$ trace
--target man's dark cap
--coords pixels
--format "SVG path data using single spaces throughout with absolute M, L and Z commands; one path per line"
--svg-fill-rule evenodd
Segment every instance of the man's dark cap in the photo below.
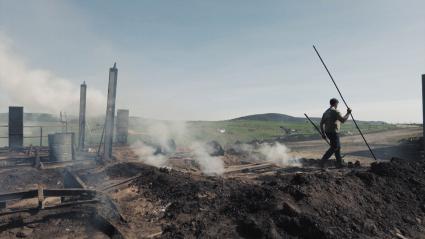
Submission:
M 330 105 L 334 105 L 340 102 L 337 100 L 339 99 L 333 98 L 331 99 L 330 100 Z

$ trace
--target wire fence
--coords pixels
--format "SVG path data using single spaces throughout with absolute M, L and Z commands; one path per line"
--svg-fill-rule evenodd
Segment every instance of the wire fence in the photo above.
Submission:
M 23 132 L 24 146 L 48 146 L 48 135 L 51 134 L 63 132 L 74 132 L 78 137 L 79 126 L 77 122 L 58 123 L 56 122 L 26 122 L 26 126 L 24 122 Z M 86 123 L 86 144 L 95 144 L 99 143 L 100 138 L 103 125 L 95 122 L 90 123 Z M 8 141 L 9 137 L 8 132 L 8 125 L 2 124 L 0 127 L 0 147 L 8 146 Z M 93 125 L 95 127 L 89 127 Z

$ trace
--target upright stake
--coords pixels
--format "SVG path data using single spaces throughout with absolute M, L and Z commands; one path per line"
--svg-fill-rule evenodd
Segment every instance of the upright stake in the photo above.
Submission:
M 40 148 L 42 146 L 43 132 L 42 127 L 40 127 Z
M 331 79 L 339 94 L 346 107 L 349 108 L 348 105 L 345 100 L 332 75 L 328 69 L 322 58 L 319 53 L 315 46 L 313 44 L 313 47 L 319 58 L 326 70 Z M 358 125 L 352 114 L 352 112 L 350 115 L 352 120 L 364 141 L 374 159 L 377 160 L 377 159 L 371 148 L 363 134 Z

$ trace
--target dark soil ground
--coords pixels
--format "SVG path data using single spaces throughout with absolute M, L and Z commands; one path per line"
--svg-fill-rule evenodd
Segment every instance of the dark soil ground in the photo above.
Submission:
M 404 160 L 395 158 L 389 162 L 374 163 L 370 169 L 346 169 L 294 174 L 279 174 L 271 176 L 262 176 L 254 180 L 230 179 L 198 176 L 167 169 L 159 169 L 145 165 L 132 163 L 117 165 L 106 170 L 111 178 L 141 173 L 142 177 L 132 183 L 137 196 L 156 203 L 164 208 L 164 213 L 158 215 L 157 223 L 163 228 L 161 238 L 398 238 L 425 238 L 425 160 Z
M 120 162 L 90 169 L 86 168 L 75 170 L 89 186 L 99 190 L 108 185 L 139 175 L 137 179 L 127 183 L 122 187 L 103 192 L 114 200 L 125 220 L 116 225 L 129 238 L 325 238 L 425 238 L 425 161 L 418 156 L 404 159 L 394 158 L 390 161 L 374 163 L 369 168 L 357 167 L 322 171 L 314 167 L 317 163 L 312 159 L 304 160 L 303 164 L 308 170 L 302 171 L 280 170 L 272 169 L 268 172 L 250 177 L 242 175 L 235 177 L 211 177 L 164 168 L 156 168 L 140 163 Z M 66 209 L 62 215 L 42 211 L 37 214 L 14 215 L 13 219 L 0 217 L 0 238 L 14 238 L 18 237 L 37 238 L 109 238 L 109 234 L 92 224 L 92 206 L 76 210 Z M 62 188 L 62 169 L 48 170 L 37 170 L 32 168 L 4 169 L 0 174 L 1 186 L 0 191 L 7 192 L 34 188 L 37 182 L 48 188 Z M 422 141 L 411 139 L 401 144 L 417 156 Z M 102 204 L 104 208 L 109 206 Z

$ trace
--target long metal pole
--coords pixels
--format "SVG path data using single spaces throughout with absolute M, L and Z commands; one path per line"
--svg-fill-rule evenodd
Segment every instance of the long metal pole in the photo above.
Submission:
M 328 69 L 321 56 L 315 46 L 313 44 L 313 47 L 319 58 L 326 70 L 331 79 L 339 94 L 346 107 L 349 108 L 348 105 L 345 100 L 332 75 Z M 363 134 L 357 123 L 352 114 L 351 112 L 350 114 L 351 118 L 356 127 L 364 141 L 374 159 L 377 160 L 377 159 L 371 148 Z
M 322 137 L 323 135 L 322 133 L 316 124 L 312 121 L 306 113 L 304 113 L 305 116 L 310 122 L 318 132 Z M 330 143 L 327 138 L 324 138 L 324 139 L 329 146 L 330 146 Z

